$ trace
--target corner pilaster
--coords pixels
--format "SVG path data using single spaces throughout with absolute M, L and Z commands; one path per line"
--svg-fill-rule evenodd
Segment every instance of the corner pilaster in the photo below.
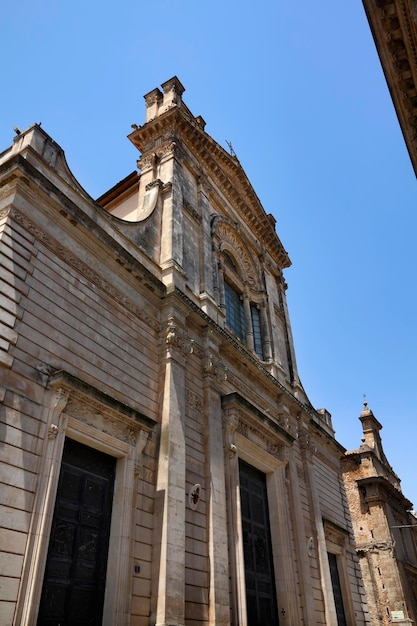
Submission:
M 159 456 L 156 493 L 156 520 L 160 520 L 157 529 L 158 560 L 155 626 L 185 626 L 185 543 L 186 459 L 184 422 L 185 416 L 185 380 L 186 356 L 189 351 L 189 343 L 181 321 L 185 317 L 170 311 L 162 338 L 162 349 L 164 353 L 164 377 L 162 389 L 162 406 Z

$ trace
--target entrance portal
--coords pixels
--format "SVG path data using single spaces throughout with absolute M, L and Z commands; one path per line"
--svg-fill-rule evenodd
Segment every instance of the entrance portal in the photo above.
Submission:
M 278 626 L 279 622 L 277 609 L 269 518 L 266 481 L 265 474 L 240 460 L 239 465 L 240 485 L 245 573 L 247 612 L 247 626 Z
M 37 625 L 42 626 L 100 626 L 102 622 L 104 596 L 116 460 L 117 459 L 67 438 L 65 443 L 54 513 Z

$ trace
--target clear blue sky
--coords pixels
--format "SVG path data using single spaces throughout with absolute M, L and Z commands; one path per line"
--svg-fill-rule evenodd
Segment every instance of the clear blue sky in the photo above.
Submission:
M 14 125 L 24 128 L 37 121 L 64 149 L 73 174 L 94 198 L 135 169 L 137 154 L 126 137 L 132 123 L 144 123 L 144 102 L 142 96 L 176 74 L 187 89 L 183 98 L 194 114 L 204 116 L 207 131 L 224 147 L 229 139 L 267 212 L 272 212 L 277 220 L 277 231 L 294 264 L 286 273 L 287 291 L 299 370 L 305 388 L 315 408 L 326 407 L 332 414 L 338 440 L 349 450 L 360 446 L 362 428 L 358 419 L 364 395 L 383 426 L 382 436 L 386 454 L 402 480 L 403 493 L 417 505 L 417 487 L 414 476 L 417 418 L 416 356 L 417 352 L 416 296 L 417 224 L 416 182 L 360 0 L 350 2 L 265 0 L 257 3 L 233 0 L 177 0 L 106 2 L 4 0 L 0 28 L 3 93 L 0 106 L 0 151 L 11 144 Z

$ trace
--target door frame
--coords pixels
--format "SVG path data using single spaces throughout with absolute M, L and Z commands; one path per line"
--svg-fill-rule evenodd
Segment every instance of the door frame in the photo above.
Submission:
M 142 453 L 155 422 L 64 372 L 59 372 L 50 383 L 44 439 L 41 453 L 37 487 L 23 566 L 23 570 L 13 626 L 32 626 L 36 623 L 45 569 L 64 444 L 67 437 L 117 458 L 112 510 L 105 597 L 103 613 L 103 626 L 125 625 L 129 624 L 133 570 L 133 549 L 136 503 L 142 460 Z
M 227 493 L 227 513 L 230 527 L 229 540 L 230 570 L 231 581 L 232 621 L 237 626 L 245 626 L 247 622 L 245 574 L 238 460 L 242 460 L 265 474 L 267 490 L 277 605 L 279 614 L 284 608 L 287 623 L 300 623 L 300 615 L 297 588 L 297 574 L 294 566 L 295 556 L 292 549 L 291 534 L 291 521 L 289 515 L 289 505 L 286 472 L 290 455 L 289 451 L 294 439 L 274 424 L 269 424 L 269 418 L 236 393 L 222 397 L 225 453 L 225 466 Z

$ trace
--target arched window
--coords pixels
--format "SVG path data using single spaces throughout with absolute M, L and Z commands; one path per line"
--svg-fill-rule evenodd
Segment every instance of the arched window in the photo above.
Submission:
M 261 312 L 258 304 L 251 302 L 248 294 L 243 295 L 243 283 L 238 272 L 237 266 L 232 257 L 228 253 L 223 253 L 224 263 L 223 284 L 224 302 L 226 317 L 226 325 L 233 334 L 262 360 L 265 358 L 263 330 L 261 319 Z

